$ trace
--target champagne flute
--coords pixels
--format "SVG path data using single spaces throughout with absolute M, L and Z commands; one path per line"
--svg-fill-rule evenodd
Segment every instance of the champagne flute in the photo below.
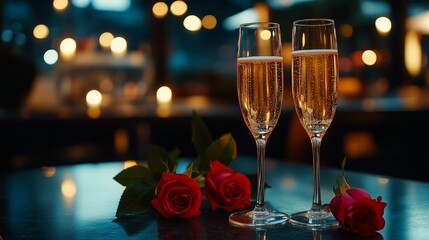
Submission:
M 234 213 L 229 216 L 229 223 L 235 226 L 262 229 L 281 225 L 287 222 L 289 215 L 280 212 L 268 210 L 266 206 L 264 193 L 265 177 L 265 153 L 266 143 L 277 123 L 282 110 L 283 88 L 283 66 L 282 47 L 280 33 L 280 27 L 278 23 L 262 22 L 257 23 L 252 23 L 242 24 L 239 31 L 237 69 L 237 84 L 239 104 L 245 123 L 252 134 L 255 140 L 257 148 L 257 169 L 258 179 L 256 204 L 253 210 L 247 210 Z
M 338 80 L 339 76 L 338 61 L 338 54 L 335 27 L 334 21 L 330 19 L 301 19 L 293 22 L 292 37 L 292 92 L 296 113 L 302 125 L 311 139 L 313 162 L 313 174 L 314 186 L 312 207 L 307 211 L 300 212 L 292 214 L 290 220 L 292 224 L 307 227 L 314 229 L 323 229 L 337 226 L 338 223 L 333 216 L 328 206 L 322 205 L 320 183 L 320 150 L 322 139 L 333 119 L 335 114 L 338 101 Z

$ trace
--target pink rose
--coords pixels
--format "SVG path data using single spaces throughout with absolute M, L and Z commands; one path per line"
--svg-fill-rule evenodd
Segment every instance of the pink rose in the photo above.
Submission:
M 350 188 L 343 193 L 334 197 L 330 203 L 330 207 L 333 214 L 343 228 L 361 236 L 367 236 L 375 234 L 379 230 L 383 229 L 385 225 L 385 221 L 383 217 L 384 209 L 387 204 L 380 201 L 383 199 L 379 196 L 375 201 L 365 190 L 358 188 Z
M 206 176 L 205 183 L 205 194 L 211 206 L 212 210 L 216 210 L 218 207 L 229 211 L 237 209 L 242 209 L 246 207 L 250 204 L 251 192 L 251 185 L 249 180 L 246 176 L 235 171 L 227 167 L 218 161 L 215 161 L 210 164 L 210 168 Z
M 174 216 L 185 218 L 187 218 L 200 215 L 200 208 L 202 201 L 202 194 L 200 189 L 196 180 L 184 174 L 176 174 L 164 172 L 156 189 L 156 198 L 151 201 L 152 206 L 162 215 L 167 218 Z

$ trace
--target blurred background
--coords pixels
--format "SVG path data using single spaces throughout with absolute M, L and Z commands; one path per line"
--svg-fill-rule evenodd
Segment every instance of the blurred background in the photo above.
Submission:
M 429 120 L 429 2 L 422 0 L 271 0 L 262 1 L 220 0 L 149 1 L 136 0 L 0 0 L 0 167 L 14 170 L 37 166 L 48 166 L 89 162 L 144 159 L 146 146 L 153 143 L 169 150 L 178 147 L 184 157 L 195 157 L 191 139 L 191 118 L 193 109 L 202 117 L 215 138 L 230 131 L 237 142 L 239 155 L 257 156 L 255 144 L 241 117 L 236 94 L 236 50 L 239 23 L 259 21 L 273 21 L 281 24 L 284 58 L 285 99 L 283 113 L 267 147 L 267 156 L 284 160 L 311 164 L 310 140 L 296 118 L 291 97 L 290 60 L 292 21 L 302 18 L 333 18 L 336 23 L 340 62 L 340 102 L 335 118 L 322 142 L 322 165 L 340 169 L 342 158 L 347 157 L 347 169 L 429 181 L 425 163 L 429 158 L 426 152 Z

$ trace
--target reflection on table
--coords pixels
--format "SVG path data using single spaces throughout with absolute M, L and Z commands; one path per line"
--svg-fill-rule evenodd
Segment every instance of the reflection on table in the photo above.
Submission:
M 230 213 L 223 211 L 212 212 L 205 200 L 203 204 L 203 212 L 200 216 L 189 219 L 165 219 L 155 212 L 131 218 L 115 219 L 116 208 L 123 190 L 122 186 L 112 178 L 130 163 L 109 162 L 107 163 L 83 164 L 55 167 L 30 169 L 12 172 L 0 172 L 0 235 L 5 239 L 137 239 L 143 238 L 152 239 L 360 239 L 340 229 L 318 232 L 286 225 L 278 229 L 272 229 L 265 232 L 256 232 L 230 226 L 227 218 Z M 351 186 L 364 188 L 374 198 L 380 195 L 387 204 L 385 212 L 386 227 L 371 239 L 425 239 L 429 225 L 429 197 L 426 193 L 429 189 L 429 183 L 420 182 L 374 175 L 350 171 L 346 171 L 346 176 Z M 267 182 L 271 187 L 266 190 L 266 198 L 270 207 L 289 213 L 308 208 L 312 198 L 312 175 L 310 166 L 269 159 L 267 159 Z M 333 196 L 332 188 L 335 183 L 335 177 L 342 172 L 336 169 L 322 168 L 322 201 L 327 204 Z M 230 166 L 243 173 L 256 173 L 255 158 L 241 156 Z

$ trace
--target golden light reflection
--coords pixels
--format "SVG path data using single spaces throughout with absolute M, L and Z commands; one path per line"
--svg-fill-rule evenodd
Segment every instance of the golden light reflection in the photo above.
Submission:
M 121 129 L 117 129 L 114 134 L 114 144 L 116 153 L 120 154 L 124 154 L 128 152 L 129 146 L 129 136 L 127 130 L 125 129 L 119 128 Z
M 406 34 L 405 39 L 405 65 L 408 72 L 412 77 L 416 77 L 420 74 L 422 67 L 422 51 L 421 44 L 420 42 L 418 33 L 411 31 Z
M 54 167 L 42 167 L 43 175 L 46 177 L 50 177 L 54 176 L 56 172 L 56 168 Z
M 68 178 L 67 178 L 62 182 L 61 187 L 61 191 L 64 197 L 69 198 L 74 198 L 77 192 L 77 188 L 75 183 L 72 179 Z
M 385 17 L 378 17 L 375 22 L 375 26 L 379 34 L 383 36 L 387 35 L 390 31 L 392 27 L 392 24 L 389 18 Z
M 296 181 L 294 177 L 290 176 L 287 176 L 283 178 L 281 183 L 283 187 L 290 188 L 292 188 L 296 186 Z
M 371 66 L 375 64 L 377 60 L 377 56 L 375 52 L 371 50 L 367 50 L 362 53 L 362 59 L 363 63 L 369 66 Z
M 292 50 L 292 46 L 291 42 L 287 42 L 282 44 L 282 52 L 284 64 L 285 67 L 290 67 L 291 65 L 291 60 L 292 62 L 291 56 Z
M 202 20 L 202 24 L 204 28 L 210 30 L 215 28 L 217 24 L 217 18 L 212 15 L 208 15 L 204 16 Z
M 162 2 L 158 2 L 153 5 L 152 10 L 153 15 L 157 18 L 163 18 L 167 15 L 168 11 L 168 7 L 166 3 Z
M 198 106 L 203 107 L 207 107 L 209 104 L 210 99 L 206 96 L 200 95 L 193 95 L 195 96 L 190 96 L 186 98 L 186 103 L 187 103 L 195 107 Z
M 110 48 L 111 50 L 113 55 L 119 57 L 120 57 L 124 56 L 127 52 L 127 41 L 122 37 L 116 37 L 111 41 Z
M 156 93 L 156 96 L 158 104 L 162 104 L 169 103 L 172 101 L 172 92 L 170 88 L 166 86 L 163 86 L 159 88 Z
M 375 178 L 377 179 L 377 182 L 384 185 L 389 183 L 390 179 L 388 178 L 380 177 Z
M 181 16 L 186 13 L 186 12 L 188 8 L 187 4 L 183 1 L 177 0 L 179 1 L 175 1 L 171 4 L 170 9 L 171 13 L 176 16 Z
M 137 161 L 133 160 L 128 160 L 124 161 L 124 163 L 123 168 L 126 169 L 130 167 L 135 166 L 137 165 Z
M 46 25 L 42 24 L 38 24 L 40 25 L 35 26 L 33 30 L 33 36 L 37 39 L 45 39 L 49 34 L 49 29 Z
M 185 18 L 183 22 L 183 25 L 187 30 L 192 31 L 196 31 L 200 30 L 202 25 L 201 21 L 198 17 L 194 15 L 190 15 Z
M 171 116 L 171 105 L 161 104 L 162 105 L 158 105 L 156 111 L 156 115 L 161 118 L 166 118 Z
M 101 111 L 100 107 L 89 106 L 87 110 L 87 116 L 92 119 L 96 119 L 100 117 L 101 113 Z
M 420 109 L 422 104 L 422 99 L 424 99 L 424 94 L 425 94 L 419 86 L 415 86 L 409 85 L 411 86 L 403 86 L 399 87 L 397 92 L 399 97 L 402 99 L 402 103 L 404 107 L 410 110 L 415 109 Z
M 53 7 L 56 11 L 60 11 L 59 12 L 64 10 L 68 7 L 69 3 L 69 1 L 67 0 L 54 0 L 53 3 Z
M 253 9 L 256 11 L 259 18 L 259 20 L 257 21 L 264 22 L 268 22 L 270 19 L 270 10 L 269 6 L 266 3 L 258 2 L 254 4 Z
M 76 47 L 77 45 L 74 39 L 70 38 L 66 38 L 60 42 L 60 53 L 63 58 L 63 59 L 68 60 L 74 57 L 76 51 Z
M 339 92 L 341 96 L 350 97 L 356 97 L 360 95 L 363 89 L 363 85 L 360 79 L 356 77 L 341 77 L 340 80 L 339 88 Z
M 306 42 L 306 34 L 304 33 L 302 33 L 302 39 L 301 37 L 302 41 L 301 45 L 302 43 L 302 47 L 303 49 L 306 45 L 305 46 Z
M 108 32 L 105 32 L 101 34 L 99 38 L 99 42 L 102 47 L 106 49 L 108 49 L 109 48 L 111 43 L 114 38 L 114 35 L 112 33 Z
M 355 132 L 350 132 L 345 135 L 344 146 L 346 156 L 352 157 L 353 158 L 357 158 L 364 157 L 370 155 L 374 153 L 376 149 L 374 136 L 371 132 L 363 131 L 353 131 Z

